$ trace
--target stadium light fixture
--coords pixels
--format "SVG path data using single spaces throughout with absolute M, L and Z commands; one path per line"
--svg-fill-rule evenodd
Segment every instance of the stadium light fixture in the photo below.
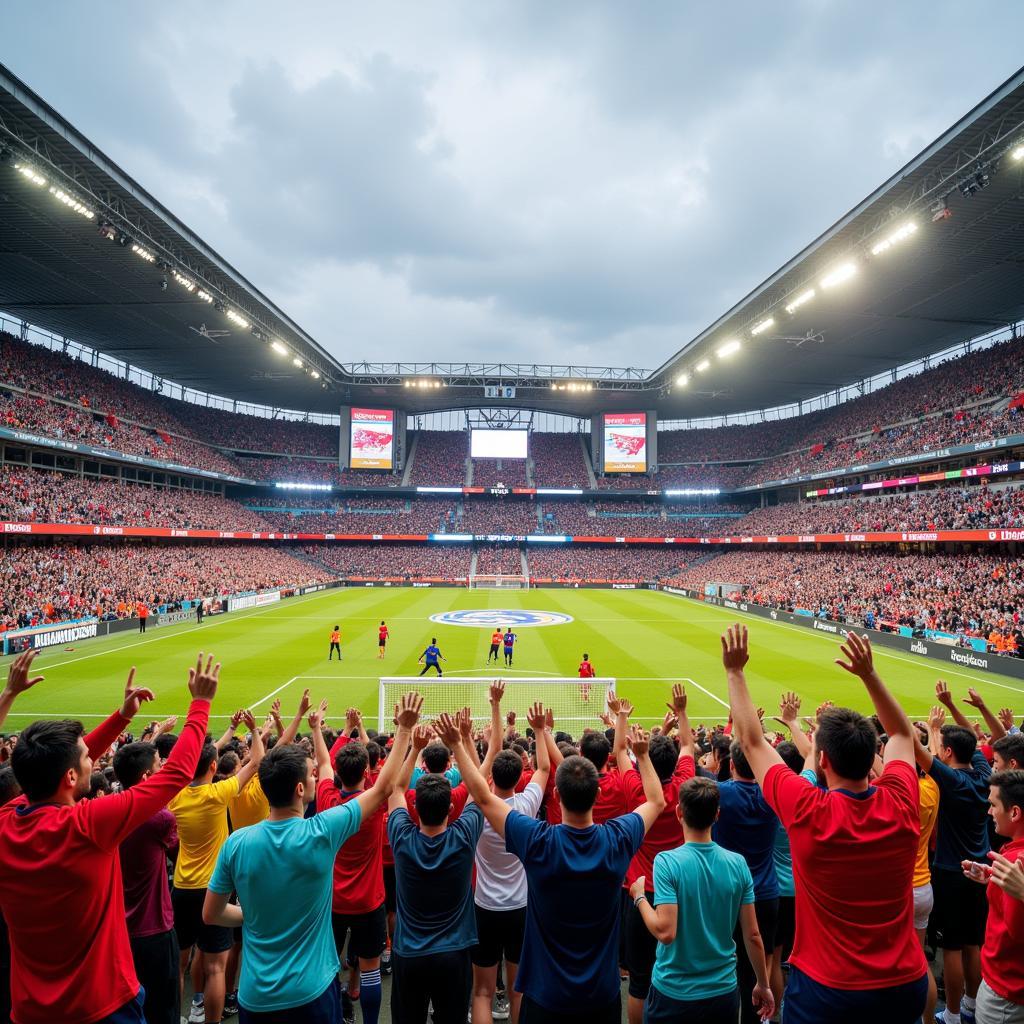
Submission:
M 695 368 L 698 373 L 704 373 L 709 369 L 711 364 L 709 359 L 703 359 L 697 364 Z
M 46 178 L 42 175 L 31 165 L 26 163 L 19 162 L 15 164 L 16 170 L 29 181 L 36 186 L 42 186 L 46 184 Z
M 287 348 L 278 340 L 271 341 L 271 348 L 280 355 L 284 356 L 288 354 Z
M 227 318 L 243 329 L 247 329 L 251 326 L 248 321 L 234 310 L 228 309 L 225 314 Z
M 49 190 L 52 195 L 75 212 L 91 220 L 95 217 L 94 212 L 74 197 L 55 186 L 51 186 Z
M 151 263 L 155 262 L 156 256 L 143 247 L 136 243 L 133 243 L 130 250 L 146 261 Z
M 887 251 L 895 245 L 912 236 L 917 230 L 917 225 L 913 222 L 907 222 L 890 235 L 872 247 L 871 254 L 877 256 Z
M 212 303 L 214 301 L 212 296 L 204 290 L 200 289 L 197 293 L 197 297 L 202 300 L 208 303 Z
M 728 358 L 737 352 L 742 347 L 739 340 L 733 339 L 723 344 L 717 351 L 718 358 L 723 359 Z
M 845 282 L 854 276 L 857 272 L 857 265 L 852 262 L 848 262 L 839 266 L 821 279 L 821 286 L 825 289 L 829 289 Z
M 311 377 L 315 380 L 319 380 L 321 375 L 315 370 L 311 370 L 310 373 Z
M 675 382 L 677 386 L 681 387 L 685 387 L 689 382 L 690 377 L 688 373 L 682 373 L 677 377 Z
M 806 290 L 794 298 L 790 303 L 785 306 L 786 312 L 792 314 L 799 308 L 804 305 L 815 297 L 816 293 L 814 287 Z
M 303 362 L 300 357 L 295 357 L 291 360 L 294 367 L 300 368 L 303 366 Z
M 172 274 L 176 282 L 190 292 L 195 291 L 196 287 L 195 283 L 175 270 Z
M 1024 160 L 1024 142 L 1017 145 L 1011 152 L 1011 157 L 1016 161 Z
M 754 326 L 751 331 L 751 335 L 755 337 L 763 333 L 772 327 L 775 323 L 774 317 L 768 317 Z

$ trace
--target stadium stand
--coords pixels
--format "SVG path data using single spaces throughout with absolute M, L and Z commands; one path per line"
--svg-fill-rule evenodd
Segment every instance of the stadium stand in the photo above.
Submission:
M 389 543 L 384 549 L 379 547 L 323 543 L 304 545 L 302 549 L 305 554 L 320 564 L 336 578 L 401 579 L 465 579 L 469 573 L 471 554 L 469 545 L 450 545 Z
M 521 459 L 507 459 L 501 460 L 501 469 L 498 468 L 498 460 L 492 459 L 473 459 L 473 486 L 480 486 L 491 487 L 501 484 L 509 486 L 522 487 L 528 486 L 527 460 Z
M 530 434 L 530 453 L 533 463 L 534 485 L 541 487 L 588 488 L 590 484 L 585 455 L 579 434 L 562 434 L 538 431 Z
M 415 448 L 411 449 L 413 461 L 409 483 L 416 485 L 462 486 L 465 482 L 468 447 L 467 433 L 460 431 L 436 431 L 420 430 L 415 437 Z

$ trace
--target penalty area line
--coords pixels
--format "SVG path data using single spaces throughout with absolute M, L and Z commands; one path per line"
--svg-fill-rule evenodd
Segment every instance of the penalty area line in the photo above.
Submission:
M 255 702 L 249 705 L 250 709 L 258 707 L 262 704 L 269 700 L 277 694 L 285 689 L 301 677 L 298 676 L 293 676 L 293 677 L 267 695 Z

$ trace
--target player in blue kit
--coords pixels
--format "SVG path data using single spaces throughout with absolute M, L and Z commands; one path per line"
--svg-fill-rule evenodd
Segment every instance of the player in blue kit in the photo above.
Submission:
M 511 627 L 507 627 L 503 637 L 504 653 L 505 663 L 507 667 L 512 665 L 514 643 L 517 638 L 516 634 L 512 632 Z

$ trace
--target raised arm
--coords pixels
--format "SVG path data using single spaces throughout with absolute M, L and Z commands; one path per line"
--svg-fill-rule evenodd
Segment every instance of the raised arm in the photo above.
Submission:
M 551 764 L 553 770 L 557 770 L 558 766 L 563 762 L 564 756 L 554 740 L 554 721 L 552 709 L 546 709 L 545 722 L 544 742 L 547 748 L 548 754 Z
M 316 710 L 310 713 L 308 720 L 312 735 L 314 750 L 314 756 L 317 766 L 317 782 L 333 778 L 333 766 L 331 762 L 330 752 L 323 734 L 323 725 L 328 707 L 328 703 L 325 698 Z
M 136 669 L 133 665 L 129 672 L 125 686 L 123 703 L 118 710 L 84 737 L 91 758 L 95 761 L 104 755 L 139 711 L 142 704 L 154 700 L 154 694 L 149 688 L 136 687 L 134 682 Z
M 768 771 L 773 765 L 785 763 L 765 738 L 761 719 L 750 695 L 743 669 L 749 659 L 747 627 L 736 624 L 728 629 L 726 635 L 721 638 L 733 726 L 733 737 L 739 741 L 758 782 L 762 787 Z
M 537 701 L 531 708 L 528 714 L 528 721 L 535 734 L 535 745 L 537 761 L 537 768 L 530 782 L 537 784 L 542 792 L 546 791 L 551 765 L 545 734 L 547 730 L 547 717 L 544 707 Z
M 406 794 L 414 767 L 422 752 L 432 739 L 432 730 L 427 726 L 418 725 L 413 729 L 411 745 L 406 753 L 393 742 L 391 753 L 385 763 L 394 759 L 400 764 L 399 774 L 393 790 L 388 797 L 389 813 L 399 808 L 406 808 Z
M 679 733 L 678 740 L 680 748 L 680 756 L 694 757 L 695 752 L 693 741 L 693 735 L 687 715 L 687 705 L 688 701 L 685 689 L 681 683 L 677 683 L 672 686 L 671 702 L 668 706 L 677 720 Z
M 243 709 L 238 709 L 231 716 L 228 727 L 223 735 L 217 740 L 215 745 L 219 753 L 228 745 L 233 738 L 237 729 L 243 718 L 244 714 Z
M 488 749 L 481 770 L 485 778 L 490 778 L 494 761 L 498 753 L 502 749 L 501 706 L 505 688 L 504 682 L 500 680 L 494 680 L 489 689 L 489 701 L 491 714 L 490 729 L 490 735 L 488 739 Z
M 666 803 L 662 786 L 649 757 L 649 736 L 640 726 L 633 726 L 630 735 L 630 742 L 643 785 L 645 800 L 635 811 L 643 819 L 645 835 L 651 827 L 666 807 Z
M 942 763 L 939 755 L 942 748 L 941 730 L 945 722 L 945 709 L 940 706 L 932 706 L 927 722 L 929 741 L 927 747 L 922 743 L 915 729 L 915 756 L 917 764 L 923 771 L 931 773 L 934 764 Z
M 30 677 L 31 664 L 41 651 L 34 649 L 25 652 L 18 656 L 9 666 L 7 683 L 0 695 L 0 727 L 4 723 L 17 697 L 44 679 L 42 675 Z
M 412 692 L 403 696 L 396 716 L 397 726 L 392 749 L 392 755 L 385 760 L 384 765 L 374 785 L 363 791 L 357 798 L 364 821 L 371 816 L 384 802 L 390 798 L 404 767 L 400 754 L 410 745 L 413 730 L 418 722 L 423 700 L 418 693 Z M 397 791 L 404 802 L 404 788 Z
M 238 792 L 242 791 L 248 783 L 256 774 L 265 752 L 261 733 L 257 726 L 252 710 L 244 710 L 242 720 L 251 734 L 250 759 L 241 767 L 236 777 L 238 781 Z
M 777 719 L 791 734 L 792 740 L 800 755 L 806 760 L 812 748 L 810 737 L 801 729 L 799 714 L 801 707 L 801 699 L 795 692 L 785 692 L 780 699 L 780 713 Z
M 627 699 L 615 697 L 609 697 L 609 712 L 615 715 L 615 731 L 613 745 L 613 753 L 619 772 L 625 775 L 633 766 L 628 754 L 627 741 L 629 726 L 629 717 L 633 710 L 633 706 Z
M 292 720 L 284 730 L 279 739 L 279 743 L 284 744 L 288 744 L 294 742 L 300 726 L 307 714 L 311 704 L 309 694 L 309 688 L 304 690 L 296 712 Z
M 460 741 L 466 745 L 468 754 L 476 765 L 480 768 L 480 762 L 475 743 L 472 737 L 472 713 L 470 707 L 463 707 L 454 718 L 459 729 Z
M 989 730 L 993 743 L 1007 734 L 1007 730 L 1000 719 L 989 709 L 986 703 L 975 688 L 968 688 L 968 697 L 964 699 L 965 703 L 979 711 Z
M 505 821 L 511 809 L 508 804 L 494 795 L 487 781 L 482 774 L 461 738 L 457 724 L 450 714 L 445 713 L 440 716 L 435 726 L 438 737 L 453 750 L 462 778 L 468 789 L 471 797 L 481 810 L 492 827 L 499 835 L 504 836 Z

